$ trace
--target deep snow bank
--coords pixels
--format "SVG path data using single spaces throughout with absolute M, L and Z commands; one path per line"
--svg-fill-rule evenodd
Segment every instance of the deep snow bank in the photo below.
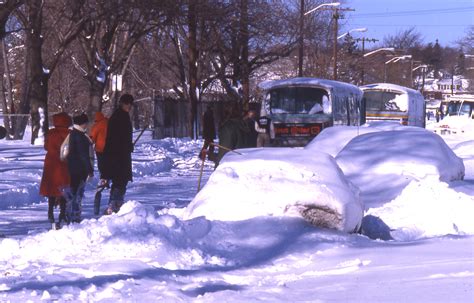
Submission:
M 360 202 L 358 192 L 346 179 L 334 160 L 330 155 L 302 149 L 278 148 L 237 150 L 243 155 L 228 153 L 217 169 L 211 176 L 206 185 L 187 207 L 184 218 L 192 218 L 203 216 L 212 220 L 232 221 L 241 220 L 262 216 L 301 216 L 315 225 L 350 232 L 357 228 L 361 222 L 363 206 Z
M 364 134 L 354 138 L 341 151 L 336 158 L 338 164 L 350 181 L 357 185 L 363 194 L 373 194 L 377 192 L 389 191 L 382 197 L 389 197 L 389 201 L 396 197 L 410 181 L 423 179 L 428 176 L 435 176 L 441 181 L 461 180 L 464 176 L 464 165 L 462 159 L 456 156 L 453 152 L 439 136 L 428 131 L 398 130 L 400 131 L 387 131 Z
M 430 177 L 419 181 L 412 181 L 402 192 L 397 198 L 381 207 L 369 209 L 366 214 L 378 216 L 391 228 L 397 230 L 391 233 L 393 237 L 398 240 L 413 240 L 417 238 L 439 236 L 451 234 L 466 235 L 474 235 L 474 220 L 472 220 L 472 214 L 474 214 L 474 197 L 457 191 L 449 187 L 447 183 L 441 182 L 434 177 Z

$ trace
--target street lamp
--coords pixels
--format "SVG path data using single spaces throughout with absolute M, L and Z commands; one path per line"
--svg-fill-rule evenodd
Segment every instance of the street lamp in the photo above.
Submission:
M 299 55 L 298 76 L 301 77 L 303 76 L 303 68 L 304 46 L 304 41 L 303 37 L 304 25 L 304 16 L 305 16 L 323 7 L 330 6 L 331 6 L 335 7 L 340 5 L 340 3 L 338 2 L 326 3 L 321 4 L 318 6 L 306 12 L 304 12 L 304 0 L 301 0 L 301 4 L 300 13 L 301 11 L 300 19 L 300 23 L 299 44 Z
M 365 67 L 364 58 L 377 53 L 380 52 L 386 51 L 390 52 L 394 52 L 396 50 L 393 48 L 382 48 L 369 52 L 365 54 L 363 54 L 362 59 L 362 64 L 361 79 L 361 83 L 364 84 Z
M 402 55 L 404 56 L 400 56 L 392 58 L 384 63 L 387 64 L 394 62 L 393 63 L 400 61 L 399 60 L 411 59 L 413 57 L 410 55 Z
M 376 50 L 375 50 L 367 53 L 362 56 L 365 57 L 366 57 L 379 52 L 384 51 L 394 52 L 396 50 L 393 48 L 381 48 Z
M 303 14 L 306 15 L 307 15 L 325 6 L 333 6 L 335 7 L 340 5 L 340 3 L 338 2 L 335 2 L 331 3 L 325 3 L 321 4 L 315 8 L 314 8 L 310 10 Z
M 337 37 L 337 39 L 340 39 L 351 33 L 352 32 L 356 32 L 354 31 L 361 32 L 366 32 L 367 30 L 367 28 L 355 28 L 357 29 L 352 29 L 345 33 Z
M 384 82 L 387 82 L 387 66 L 389 63 L 393 63 L 397 62 L 401 60 L 410 59 L 412 59 L 412 55 L 402 55 L 404 56 L 399 56 L 392 58 L 385 62 L 384 69 Z M 412 84 L 412 80 L 410 78 L 410 80 Z M 410 86 L 412 85 L 411 83 Z
M 412 74 L 411 78 L 413 78 L 413 72 L 420 68 L 422 68 L 422 85 L 420 91 L 423 94 L 424 91 L 425 79 L 426 68 L 429 67 L 426 65 L 420 65 L 412 69 Z

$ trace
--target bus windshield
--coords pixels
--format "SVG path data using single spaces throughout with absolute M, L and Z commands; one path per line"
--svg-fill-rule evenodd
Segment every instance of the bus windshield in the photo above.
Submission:
M 408 106 L 406 98 L 402 94 L 393 92 L 383 91 L 365 91 L 363 97 L 366 105 L 366 109 L 370 111 L 391 111 L 404 112 L 408 110 Z
M 330 114 L 331 110 L 331 107 L 327 93 L 324 89 L 308 87 L 284 87 L 282 88 L 277 88 L 270 90 L 267 96 L 270 100 L 270 110 L 272 114 Z
M 456 115 L 465 116 L 463 115 L 471 116 L 472 110 L 472 104 L 470 103 L 462 102 L 464 103 L 456 102 L 449 102 L 448 107 L 448 115 L 451 116 L 458 116 Z

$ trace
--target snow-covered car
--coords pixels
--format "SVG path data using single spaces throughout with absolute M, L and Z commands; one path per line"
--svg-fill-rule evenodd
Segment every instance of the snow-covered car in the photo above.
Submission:
M 465 171 L 463 160 L 456 155 L 443 140 L 440 136 L 429 131 L 419 128 L 419 130 L 405 130 L 383 131 L 364 134 L 353 138 L 339 153 L 336 157 L 336 161 L 348 179 L 358 187 L 365 203 L 370 205 L 372 203 L 380 204 L 388 201 L 377 200 L 379 196 L 391 199 L 395 198 L 412 180 L 421 180 L 425 178 L 435 178 L 445 182 L 463 179 Z M 367 195 L 371 197 L 371 200 L 364 199 Z
M 284 216 L 301 217 L 316 226 L 335 229 L 347 232 L 357 231 L 361 223 L 364 208 L 360 201 L 358 189 L 349 183 L 331 155 L 324 153 L 318 153 L 311 150 L 287 148 L 265 148 L 261 149 L 248 149 L 236 150 L 240 153 L 228 153 L 211 176 L 206 185 L 196 196 L 186 209 L 185 218 L 189 219 L 205 215 L 208 220 L 239 221 L 262 216 Z

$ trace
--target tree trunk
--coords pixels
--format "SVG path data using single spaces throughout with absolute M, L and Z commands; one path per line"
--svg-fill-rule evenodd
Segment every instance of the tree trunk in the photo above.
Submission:
M 44 71 L 42 55 L 42 0 L 33 0 L 28 3 L 28 25 L 29 29 L 26 33 L 27 70 L 29 83 L 26 97 L 30 106 L 31 123 L 32 131 L 31 144 L 35 144 L 36 139 L 43 138 L 49 128 L 47 100 L 49 71 Z
M 241 16 L 240 37 L 242 50 L 241 54 L 242 70 L 242 89 L 243 109 L 247 110 L 249 109 L 250 89 L 249 76 L 250 71 L 249 64 L 249 39 L 248 22 L 249 24 L 248 15 L 248 0 L 241 0 Z
M 89 87 L 90 93 L 89 91 L 90 97 L 90 102 L 87 110 L 87 114 L 90 118 L 93 117 L 96 112 L 102 111 L 102 97 L 105 90 L 105 82 L 101 82 L 96 80 L 97 79 L 89 79 L 90 89 Z
M 13 132 L 11 120 L 9 114 L 14 112 L 14 107 L 12 93 L 11 77 L 10 72 L 9 64 L 7 55 L 5 42 L 2 38 L 1 45 L 2 49 L 3 67 L 2 73 L 1 75 L 3 80 L 5 77 L 5 86 L 3 82 L 4 81 L 0 81 L 1 87 L 1 95 L 3 107 L 3 113 L 7 115 L 4 116 L 4 125 L 7 132 L 7 140 L 13 138 Z M 8 110 L 9 106 L 10 104 L 10 110 Z
M 197 103 L 198 101 L 196 89 L 197 89 L 197 56 L 198 58 L 197 49 L 197 19 L 196 15 L 197 7 L 195 0 L 190 0 L 189 3 L 188 21 L 189 31 L 188 61 L 189 67 L 189 92 L 191 107 L 190 120 L 189 118 L 190 127 L 189 129 L 191 138 L 196 139 L 197 137 L 197 131 L 196 127 L 197 117 Z

